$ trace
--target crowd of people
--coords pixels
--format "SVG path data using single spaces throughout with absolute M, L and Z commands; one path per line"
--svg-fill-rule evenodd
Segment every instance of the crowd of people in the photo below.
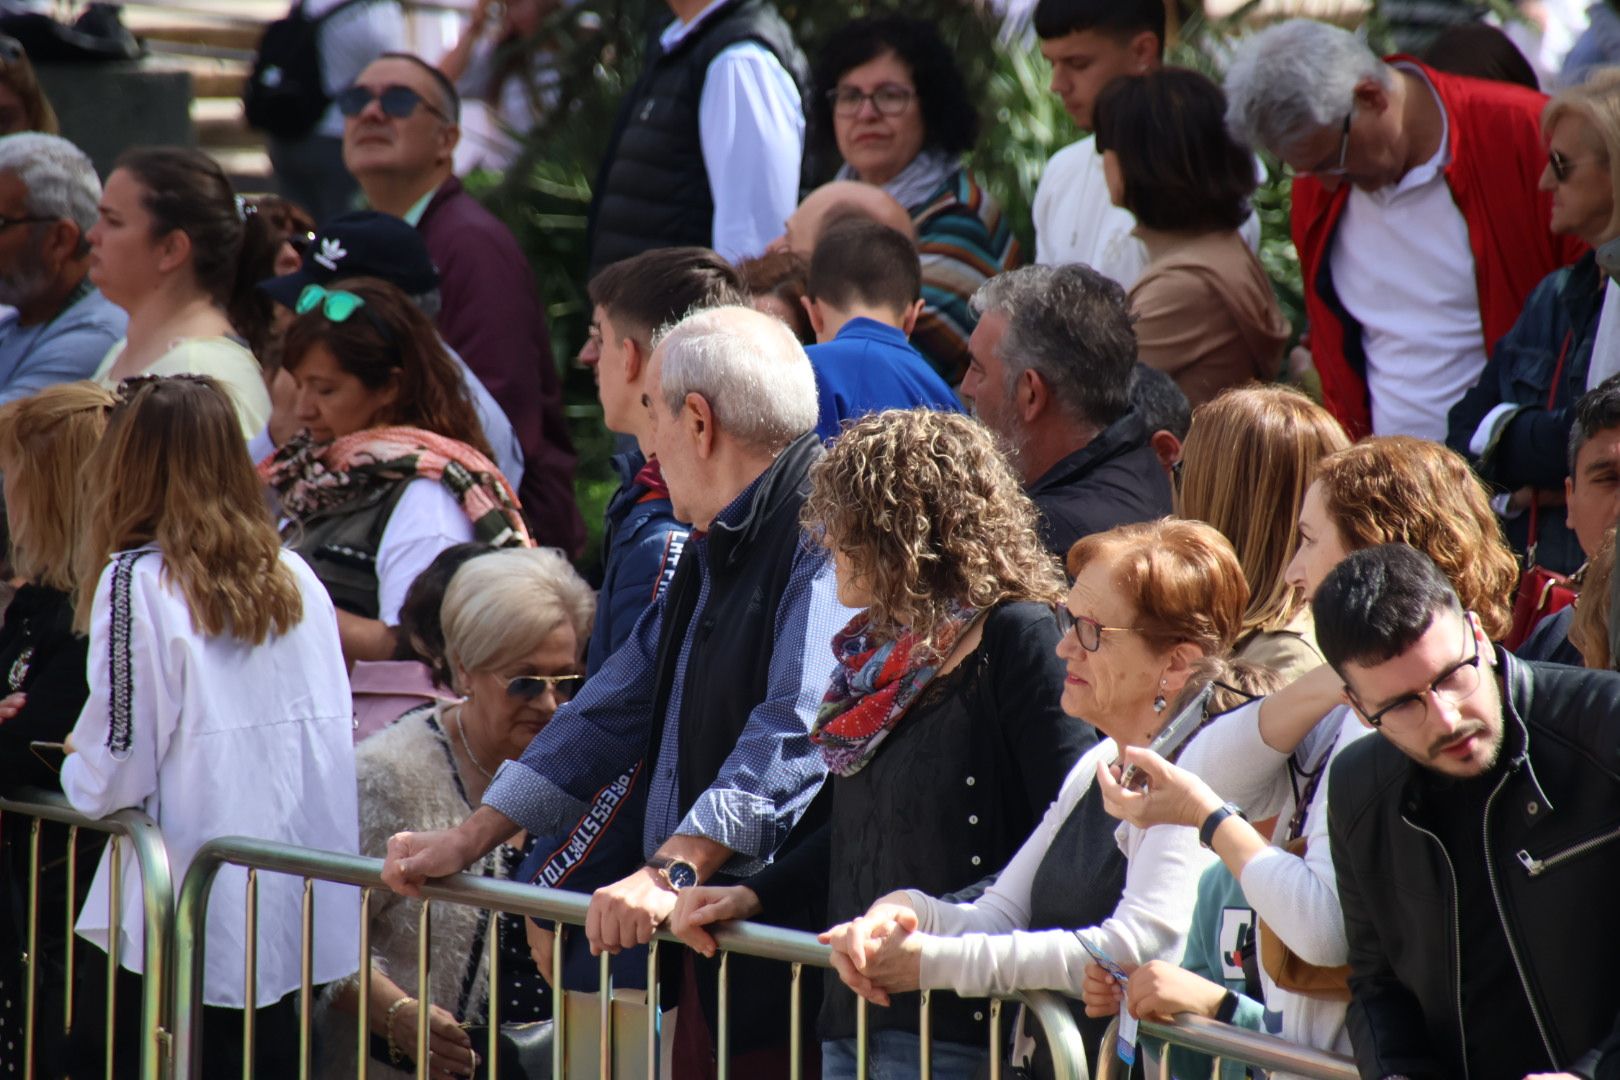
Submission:
M 618 445 L 595 582 L 575 569 L 586 543 L 544 303 L 516 237 L 456 179 L 463 93 L 514 116 L 550 100 L 544 56 L 513 57 L 555 4 L 480 5 L 465 38 L 435 62 L 401 50 L 395 3 L 296 6 L 346 44 L 320 56 L 330 96 L 308 128 L 271 142 L 285 196 L 237 193 L 215 161 L 191 148 L 131 147 L 104 178 L 56 126 L 22 55 L 0 50 L 1 91 L 23 98 L 0 148 L 0 440 L 10 596 L 0 627 L 0 790 L 56 789 L 89 816 L 136 807 L 158 822 L 179 881 L 201 844 L 227 834 L 381 858 L 387 891 L 363 908 L 351 887 L 315 885 L 312 1017 L 300 1018 L 302 894 L 294 878 L 223 869 L 211 896 L 202 994 L 204 1074 L 293 1075 L 307 1019 L 319 1076 L 481 1076 L 482 1023 L 541 1025 L 569 994 L 633 991 L 665 1011 L 663 1075 L 709 1080 L 726 1037 L 735 1076 L 789 1076 L 789 983 L 778 964 L 717 954 L 715 927 L 741 918 L 821 934 L 833 966 L 808 984 L 807 1075 L 974 1078 L 998 1061 L 1048 1076 L 1046 1034 L 1022 1014 L 994 1045 L 988 998 L 1046 989 L 1066 995 L 1094 1064 L 1109 1020 L 1194 1015 L 1353 1057 L 1364 1078 L 1620 1077 L 1620 1004 L 1598 900 L 1620 868 L 1620 620 L 1611 619 L 1620 476 L 1620 72 L 1600 67 L 1546 98 L 1480 26 L 1425 55 L 1381 58 L 1344 28 L 1288 19 L 1233 41 L 1223 80 L 1168 65 L 1162 0 L 1038 0 L 1031 23 L 1063 107 L 1088 134 L 1053 157 L 1039 183 L 1033 263 L 967 158 L 979 134 L 972 94 L 938 27 L 882 12 L 834 28 L 811 60 L 765 0 L 668 0 L 672 16 L 625 101 L 594 191 L 584 365 Z M 129 856 L 88 841 L 42 867 L 42 910 L 78 909 L 75 927 L 30 923 L 26 887 L 41 841 L 6 814 L 0 915 L 0 1076 L 28 1038 L 40 1076 L 138 1073 L 141 897 Z M 591 895 L 586 925 L 560 938 L 536 921 L 451 905 L 418 943 L 423 883 L 460 872 Z M 1307 323 L 1297 340 L 1257 251 L 1261 154 L 1288 168 Z M 1210 1060 L 1146 1042 L 1179 1078 L 1211 1075 Z M 651 988 L 645 947 L 662 927 L 686 946 L 661 950 Z M 243 956 L 247 895 L 257 895 L 255 966 Z M 250 970 L 257 1039 L 242 1041 Z M 1308 358 L 1319 397 L 1289 382 Z

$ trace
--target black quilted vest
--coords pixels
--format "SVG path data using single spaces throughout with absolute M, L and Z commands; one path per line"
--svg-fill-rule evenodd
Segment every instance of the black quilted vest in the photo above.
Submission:
M 807 92 L 808 69 L 785 21 L 766 0 L 735 0 L 708 17 L 668 53 L 661 52 L 655 37 L 648 51 L 648 66 L 621 105 L 613 139 L 597 179 L 591 213 L 590 272 L 647 250 L 671 246 L 711 244 L 714 208 L 699 136 L 699 103 L 709 63 L 728 46 L 754 41 L 775 55 L 799 87 L 801 100 Z

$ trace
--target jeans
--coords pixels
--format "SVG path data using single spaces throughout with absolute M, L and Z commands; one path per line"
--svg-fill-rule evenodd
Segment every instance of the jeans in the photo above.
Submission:
M 868 1080 L 913 1080 L 920 1075 L 921 1059 L 920 1039 L 917 1035 L 901 1031 L 878 1031 L 868 1034 Z M 936 1040 L 932 1042 L 931 1067 L 935 1080 L 974 1080 L 988 1064 L 988 1047 Z M 849 1038 L 822 1042 L 823 1080 L 854 1080 L 857 1066 L 856 1039 Z

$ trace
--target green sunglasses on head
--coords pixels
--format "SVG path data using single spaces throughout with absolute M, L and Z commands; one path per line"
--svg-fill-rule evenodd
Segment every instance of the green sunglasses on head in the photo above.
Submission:
M 318 284 L 309 284 L 301 291 L 295 306 L 295 312 L 301 315 L 320 307 L 324 316 L 333 323 L 343 323 L 365 304 L 364 298 L 354 293 L 340 290 L 329 290 Z

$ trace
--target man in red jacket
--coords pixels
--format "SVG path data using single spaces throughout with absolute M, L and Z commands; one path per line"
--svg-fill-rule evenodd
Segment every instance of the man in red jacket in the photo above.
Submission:
M 1546 97 L 1518 86 L 1447 75 L 1402 55 L 1380 60 L 1355 35 L 1322 23 L 1294 19 L 1263 30 L 1241 43 L 1227 74 L 1228 120 L 1236 134 L 1273 152 L 1294 170 L 1292 229 L 1303 272 L 1310 345 L 1328 407 L 1352 435 L 1405 434 L 1444 441 L 1448 409 L 1477 379 L 1492 346 L 1514 323 L 1529 292 L 1546 274 L 1580 256 L 1582 244 L 1549 232 L 1550 195 L 1537 189 L 1547 159 L 1538 122 Z

